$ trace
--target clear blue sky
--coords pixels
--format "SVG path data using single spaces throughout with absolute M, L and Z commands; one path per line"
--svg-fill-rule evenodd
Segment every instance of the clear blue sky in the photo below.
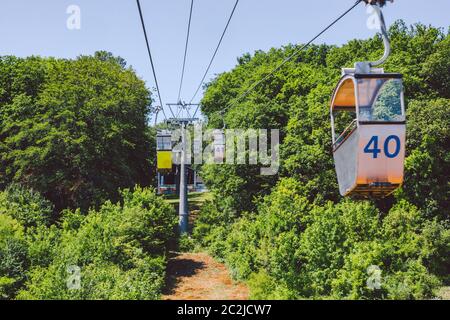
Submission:
M 82 54 L 91 54 L 98 50 L 106 50 L 123 57 L 147 83 L 150 88 L 154 86 L 135 0 L 2 0 L 0 11 L 0 54 L 22 56 L 36 55 L 72 58 Z M 241 0 L 218 55 L 207 78 L 212 78 L 216 74 L 230 69 L 236 64 L 236 58 L 246 52 L 252 52 L 259 49 L 265 50 L 286 44 L 306 42 L 333 19 L 350 6 L 356 0 Z M 157 74 L 164 103 L 176 101 L 178 90 L 190 0 L 141 0 L 151 43 Z M 182 92 L 182 99 L 190 100 L 203 74 L 228 17 L 235 0 L 195 0 L 184 88 Z M 449 26 L 450 0 L 397 0 L 384 9 L 387 25 L 400 18 L 409 24 L 417 22 L 442 27 L 446 30 Z M 373 36 L 374 32 L 366 27 L 367 14 L 364 5 L 359 6 L 315 43 L 341 44 L 353 38 L 365 38 Z M 81 8 L 81 30 L 71 30 L 66 29 L 67 7 L 74 4 Z

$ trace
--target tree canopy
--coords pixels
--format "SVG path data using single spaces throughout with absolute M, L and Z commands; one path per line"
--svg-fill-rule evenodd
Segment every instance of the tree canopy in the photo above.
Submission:
M 150 165 L 154 138 L 150 133 L 147 123 L 150 111 L 151 96 L 143 81 L 139 79 L 131 68 L 127 68 L 124 60 L 106 52 L 98 52 L 93 56 L 81 56 L 74 60 L 35 57 L 21 58 L 6 56 L 0 58 L 0 187 L 4 187 L 13 182 L 35 189 L 52 201 L 57 210 L 80 207 L 84 209 L 100 204 L 108 199 L 118 199 L 118 188 L 131 187 L 136 184 L 149 185 L 153 179 Z
M 332 155 L 329 110 L 330 97 L 339 78 L 342 67 L 352 67 L 355 61 L 374 61 L 382 54 L 383 46 L 380 36 L 367 40 L 353 40 L 342 46 L 314 45 L 301 52 L 241 100 L 235 100 L 256 82 L 263 78 L 301 45 L 288 45 L 283 48 L 243 55 L 234 69 L 219 75 L 208 84 L 201 106 L 210 127 L 281 129 L 281 161 L 279 175 L 269 177 L 261 176 L 256 167 L 248 165 L 203 165 L 202 176 L 215 195 L 214 201 L 204 206 L 194 229 L 194 236 L 213 254 L 227 263 L 235 278 L 249 282 L 253 299 L 295 298 L 418 299 L 433 297 L 441 281 L 448 283 L 449 258 L 450 254 L 449 212 L 450 132 L 448 76 L 450 72 L 449 59 L 449 34 L 439 29 L 419 24 L 409 27 L 399 20 L 389 30 L 393 53 L 384 66 L 385 72 L 403 73 L 407 108 L 407 139 L 404 186 L 393 195 L 381 200 L 359 201 L 344 199 L 339 195 Z M 378 290 L 371 289 L 367 283 L 375 273 L 382 277 Z

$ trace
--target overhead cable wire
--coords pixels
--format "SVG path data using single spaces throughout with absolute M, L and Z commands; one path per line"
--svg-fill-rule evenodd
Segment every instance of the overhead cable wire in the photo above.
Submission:
M 291 60 L 328 30 L 343 18 L 362 2 L 364 0 L 357 0 L 355 4 L 348 9 L 332 22 L 319 33 L 309 41 L 305 44 L 296 50 L 289 56 L 282 61 L 281 63 L 262 79 L 258 81 L 253 83 L 248 90 L 247 90 L 242 94 L 237 97 L 233 102 L 229 104 L 223 109 L 221 111 L 222 115 L 228 108 L 232 107 L 244 98 L 259 85 L 274 75 L 275 71 L 276 72 L 288 62 Z
M 188 23 L 186 39 L 185 46 L 183 62 L 181 77 L 179 89 L 178 93 L 178 97 L 177 101 L 180 101 L 182 88 L 184 78 L 186 61 L 188 48 L 190 32 L 190 29 L 192 17 L 193 8 L 194 0 L 191 0 L 190 10 Z
M 210 69 L 219 49 L 227 30 L 230 23 L 235 12 L 237 6 L 240 0 L 236 0 L 236 1 L 229 17 L 227 21 L 226 25 L 224 29 L 217 45 L 211 59 L 201 80 L 190 102 L 191 103 L 195 98 L 201 88 L 206 77 Z
M 161 111 L 162 111 L 166 120 L 167 120 L 166 113 L 165 115 L 164 107 L 161 96 L 158 83 L 155 69 L 153 60 L 149 43 L 149 39 L 147 33 L 143 16 L 141 5 L 139 0 L 136 0 L 139 13 L 142 26 L 146 44 L 147 49 L 149 58 L 150 60 L 152 71 L 155 83 L 157 92 L 159 99 Z

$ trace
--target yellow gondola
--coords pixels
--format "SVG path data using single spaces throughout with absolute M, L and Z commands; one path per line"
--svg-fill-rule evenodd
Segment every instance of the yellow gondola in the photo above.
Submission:
M 162 130 L 157 133 L 157 168 L 159 172 L 164 172 L 172 170 L 172 149 L 171 132 L 167 130 Z

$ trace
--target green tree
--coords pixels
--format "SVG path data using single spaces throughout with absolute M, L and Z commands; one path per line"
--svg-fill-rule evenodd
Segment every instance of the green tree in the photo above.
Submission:
M 368 40 L 353 40 L 340 47 L 323 45 L 319 46 L 312 46 L 290 61 L 239 101 L 234 100 L 257 81 L 261 80 L 285 58 L 291 54 L 299 46 L 289 45 L 279 49 L 272 49 L 267 52 L 257 51 L 254 55 L 245 54 L 232 71 L 220 74 L 208 84 L 202 103 L 202 110 L 207 115 L 209 127 L 222 127 L 224 123 L 230 128 L 275 128 L 281 130 L 281 160 L 280 177 L 294 177 L 299 180 L 308 188 L 310 201 L 339 200 L 331 150 L 331 137 L 329 119 L 329 99 L 340 76 L 340 68 L 353 66 L 354 62 L 377 59 L 382 53 L 383 49 L 381 37 L 377 36 Z M 384 66 L 386 71 L 403 73 L 407 100 L 429 97 L 446 96 L 446 87 L 448 44 L 449 36 L 439 29 L 418 24 L 408 28 L 403 21 L 398 21 L 389 29 L 392 46 L 392 54 Z M 207 185 L 219 195 L 219 199 L 229 196 L 233 198 L 232 209 L 238 213 L 255 209 L 257 198 L 268 194 L 275 184 L 278 177 L 263 178 L 253 166 L 211 168 L 206 165 L 203 169 Z M 436 185 L 433 180 L 438 178 L 437 174 L 420 179 L 425 183 Z M 442 202 L 446 197 L 433 193 L 431 201 Z M 414 122 L 418 115 L 408 111 L 408 121 Z M 431 126 L 422 122 L 422 131 L 431 130 Z M 407 130 L 410 136 L 415 134 L 412 128 Z M 444 153 L 445 149 L 442 144 L 439 149 Z M 440 128 L 447 128 L 446 122 Z M 446 183 L 439 183 L 440 189 Z M 439 175 L 445 179 L 449 175 Z
M 407 199 L 423 209 L 424 213 L 427 217 L 439 216 L 441 220 L 449 220 L 450 194 L 450 182 L 449 178 L 450 166 L 450 155 L 447 148 L 450 144 L 450 116 L 448 111 L 450 106 L 450 99 L 442 99 L 417 100 L 411 101 L 408 107 L 407 118 L 408 131 L 407 132 L 407 157 L 405 163 L 405 168 L 406 172 L 403 190 L 399 193 L 399 197 L 406 197 Z
M 408 27 L 399 20 L 389 30 L 393 50 L 391 56 L 384 66 L 386 72 L 403 72 L 407 113 L 407 151 L 404 186 L 393 196 L 377 201 L 360 201 L 342 200 L 338 192 L 331 147 L 331 132 L 329 114 L 329 101 L 340 74 L 340 68 L 353 66 L 355 61 L 376 60 L 383 52 L 382 39 L 378 36 L 368 40 L 353 40 L 342 46 L 313 46 L 298 55 L 240 100 L 235 100 L 254 83 L 262 79 L 298 47 L 293 45 L 242 56 L 233 70 L 219 75 L 207 85 L 202 108 L 208 119 L 208 127 L 251 128 L 275 128 L 281 130 L 281 168 L 278 176 L 262 177 L 255 166 L 203 166 L 202 171 L 205 182 L 215 195 L 215 201 L 202 209 L 193 234 L 214 254 L 226 262 L 235 278 L 249 281 L 253 298 L 324 298 L 328 297 L 358 299 L 421 299 L 433 297 L 441 279 L 448 279 L 448 214 L 449 200 L 448 136 L 449 120 L 448 116 L 447 63 L 449 34 L 439 29 L 419 24 Z M 367 285 L 369 268 L 377 266 L 382 274 L 382 288 L 374 290 Z M 394 95 L 389 87 L 383 103 L 392 104 Z
M 131 187 L 135 184 L 147 185 L 151 183 L 152 144 L 147 125 L 151 100 L 149 91 L 131 68 L 126 68 L 124 60 L 104 52 L 99 52 L 93 57 L 81 56 L 74 60 L 32 57 L 28 58 L 2 57 L 0 61 L 0 175 L 0 186 L 4 187 L 12 182 L 16 182 L 39 191 L 54 203 L 57 211 L 69 207 L 86 209 L 93 205 L 98 205 L 109 199 L 118 200 L 118 188 Z

